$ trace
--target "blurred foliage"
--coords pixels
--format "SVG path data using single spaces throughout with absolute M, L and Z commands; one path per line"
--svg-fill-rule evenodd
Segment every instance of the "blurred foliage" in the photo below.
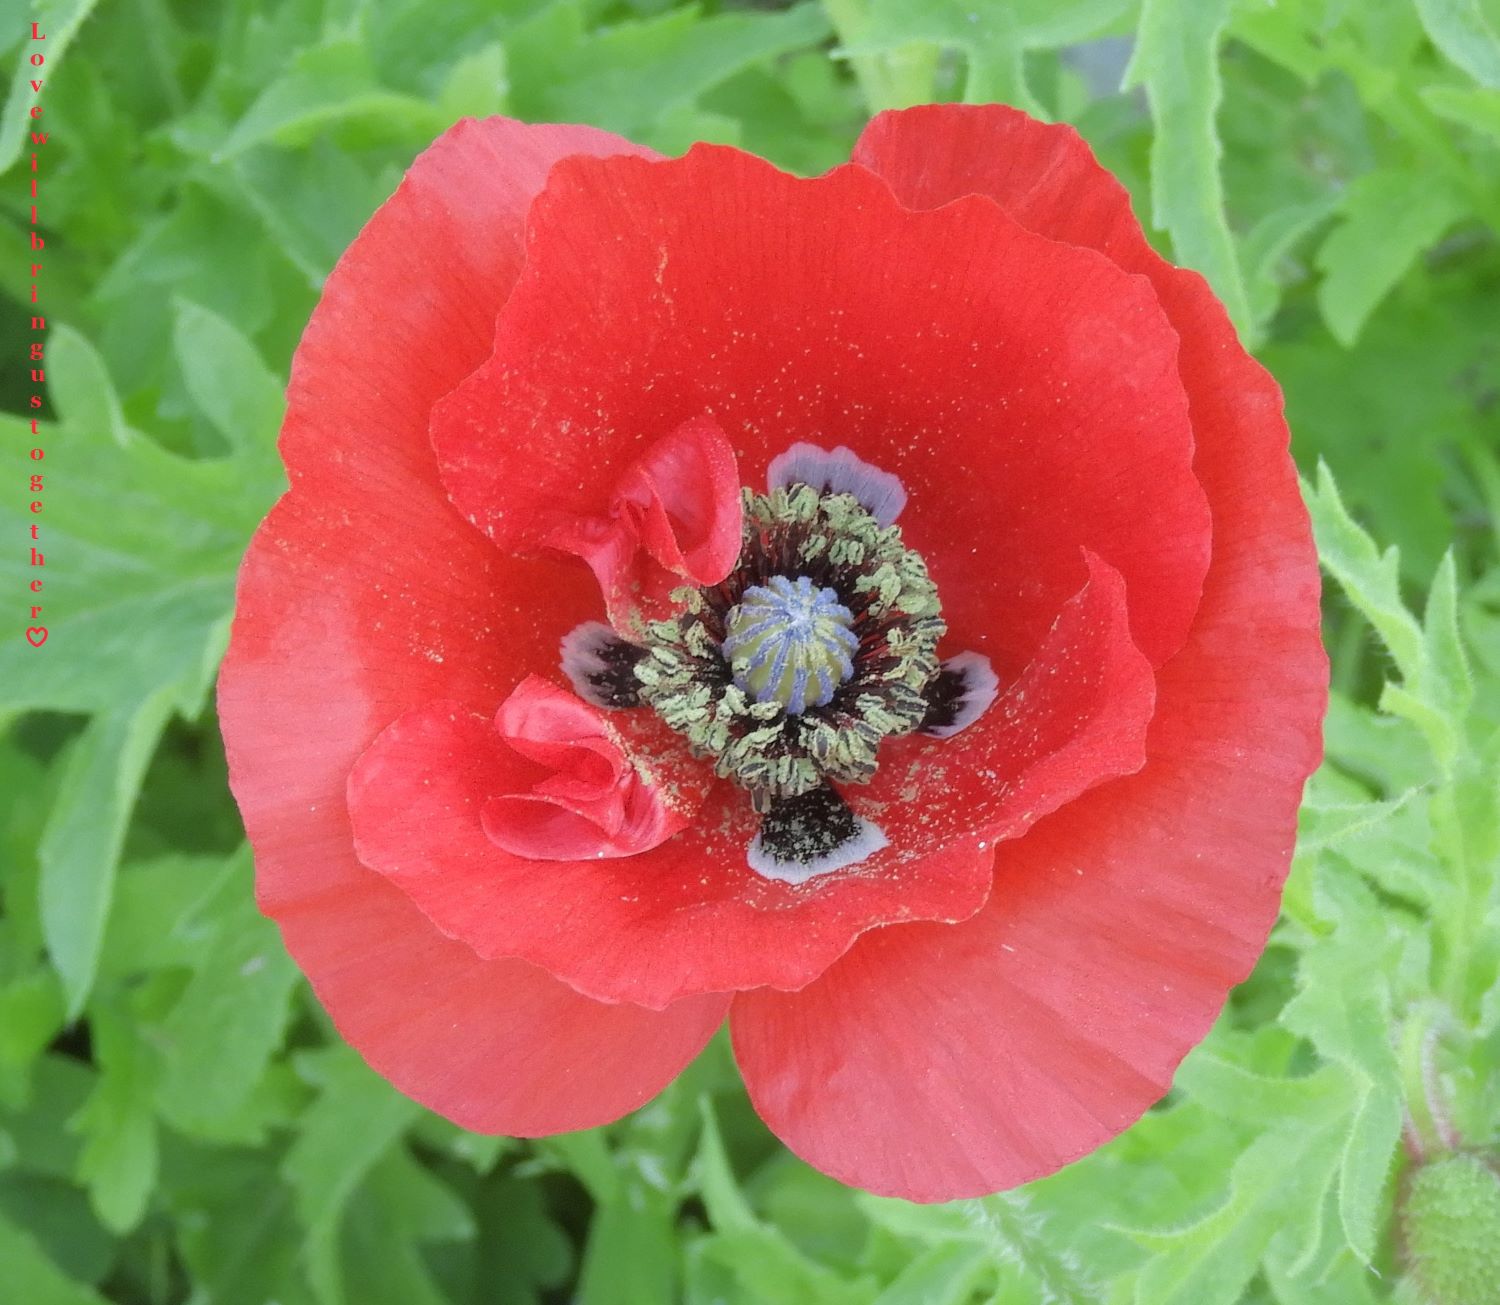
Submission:
M 50 32 L 44 163 L 54 641 L 43 657 L 11 640 L 0 654 L 0 1293 L 18 1305 L 470 1305 L 821 1302 L 879 1305 L 1059 1302 L 1348 1305 L 1421 1298 L 1399 1263 L 1393 1208 L 1416 1151 L 1497 1144 L 1500 1047 L 1500 574 L 1493 536 L 1500 504 L 1500 6 L 1493 0 L 842 0 L 781 4 L 641 0 L 39 0 L 31 10 Z M 928 1209 L 852 1193 L 795 1161 L 758 1124 L 719 1041 L 662 1098 L 617 1126 L 533 1143 L 470 1136 L 397 1096 L 339 1042 L 251 900 L 250 874 L 209 702 L 240 550 L 282 483 L 273 445 L 287 361 L 329 267 L 419 148 L 465 113 L 590 122 L 673 152 L 700 138 L 738 144 L 804 173 L 840 162 L 871 109 L 935 98 L 1003 99 L 1077 126 L 1130 188 L 1163 249 L 1205 273 L 1283 385 L 1329 576 L 1328 635 L 1336 672 L 1326 765 L 1313 782 L 1284 912 L 1265 957 L 1159 1107 L 1101 1152 L 1020 1192 Z M 0 164 L 21 176 L 26 79 L 18 72 L 0 118 Z M 0 275 L 7 357 L 21 357 L 27 277 L 14 259 Z M 7 445 L 21 447 L 22 372 L 0 377 Z M 19 248 L 29 199 L 12 183 L 0 195 L 5 238 Z M 20 69 L 24 23 L 9 5 L 0 50 Z M 20 592 L 18 553 L 0 554 L 0 589 Z M 4 500 L 0 533 L 22 537 L 19 504 Z

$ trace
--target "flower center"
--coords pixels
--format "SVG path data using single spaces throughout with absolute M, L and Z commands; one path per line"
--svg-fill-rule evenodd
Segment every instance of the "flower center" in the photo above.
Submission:
M 861 641 L 852 629 L 854 617 L 831 587 L 815 588 L 810 578 L 775 575 L 764 585 L 752 585 L 745 590 L 738 605 L 729 612 L 721 652 L 729 663 L 735 684 L 760 703 L 779 702 L 789 715 L 801 715 L 810 707 L 822 707 L 832 700 L 835 690 L 855 673 L 852 658 Z
M 934 583 L 920 554 L 906 547 L 896 521 L 907 501 L 900 481 L 841 446 L 831 451 L 799 442 L 770 463 L 765 494 L 742 490 L 742 536 L 737 562 L 721 583 L 673 590 L 677 615 L 647 624 L 642 641 L 627 640 L 608 624 L 585 621 L 562 640 L 562 666 L 578 694 L 595 705 L 618 710 L 649 706 L 722 776 L 746 790 L 762 822 L 746 853 L 750 868 L 768 878 L 795 884 L 867 860 L 888 845 L 881 827 L 855 812 L 837 786 L 871 781 L 883 739 L 918 732 L 944 739 L 972 725 L 996 698 L 998 682 L 986 656 L 966 651 L 939 663 L 936 648 L 946 629 Z
M 748 790 L 757 811 L 768 812 L 775 802 L 809 793 L 827 781 L 866 783 L 874 774 L 881 740 L 916 730 L 928 715 L 928 690 L 940 671 L 936 650 L 944 629 L 937 592 L 920 555 L 904 546 L 899 526 L 883 526 L 849 493 L 823 493 L 801 482 L 759 495 L 745 490 L 743 547 L 735 569 L 719 586 L 674 591 L 684 609 L 677 617 L 648 626 L 645 653 L 633 667 L 642 698 L 700 754 L 714 758 L 716 772 Z

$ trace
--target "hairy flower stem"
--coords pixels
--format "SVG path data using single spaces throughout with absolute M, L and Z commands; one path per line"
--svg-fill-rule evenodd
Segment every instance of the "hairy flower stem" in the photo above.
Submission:
M 1397 1053 L 1405 1103 L 1404 1140 L 1408 1151 L 1418 1163 L 1459 1148 L 1462 1140 L 1453 1123 L 1446 1090 L 1441 1080 L 1437 1059 L 1443 1034 L 1452 1028 L 1452 1019 L 1446 1008 L 1434 1001 L 1413 1006 L 1404 1018 L 1398 1034 Z

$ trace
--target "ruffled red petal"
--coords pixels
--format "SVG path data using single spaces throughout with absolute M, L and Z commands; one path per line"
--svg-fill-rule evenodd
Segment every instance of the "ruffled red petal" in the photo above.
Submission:
M 1156 693 L 1152 667 L 1131 640 L 1125 583 L 1117 571 L 1096 557 L 1088 556 L 1089 582 L 1065 604 L 1034 658 L 979 719 L 951 741 L 915 736 L 889 743 L 860 813 L 879 822 L 895 847 L 916 848 L 976 834 L 992 843 L 1021 835 L 1031 824 L 1098 784 L 1138 770 L 1145 760 L 1145 742 Z
M 256 852 L 258 896 L 341 1030 L 378 1071 L 431 1107 L 476 1128 L 522 1133 L 582 1127 L 617 1117 L 657 1092 L 705 1042 L 723 1013 L 722 997 L 686 1002 L 662 1014 L 598 1004 L 520 962 L 481 960 L 469 947 L 445 938 L 395 887 L 356 861 L 343 791 L 353 763 L 379 731 L 409 708 L 443 697 L 498 705 L 520 679 L 516 666 L 551 664 L 560 633 L 596 610 L 597 592 L 586 570 L 564 563 L 506 561 L 453 510 L 438 482 L 426 430 L 431 405 L 489 353 L 495 316 L 521 266 L 521 218 L 553 162 L 563 154 L 619 152 L 634 147 L 590 128 L 531 127 L 493 119 L 460 124 L 426 153 L 334 269 L 295 359 L 282 447 L 293 486 L 254 537 L 241 574 L 236 619 L 219 686 L 219 704 L 234 791 Z
M 412 709 L 381 734 L 353 770 L 349 800 L 359 858 L 397 883 L 444 934 L 463 939 L 482 956 L 522 956 L 593 997 L 660 1008 L 689 993 L 757 987 L 799 988 L 824 970 L 864 928 L 912 919 L 963 919 L 978 909 L 988 892 L 994 844 L 1096 783 L 1140 767 L 1153 693 L 1151 669 L 1130 641 L 1119 574 L 1094 558 L 1091 583 L 1066 606 L 1036 661 L 971 733 L 973 745 L 947 749 L 929 739 L 893 759 L 868 792 L 850 792 L 857 811 L 885 828 L 891 845 L 854 870 L 797 886 L 766 880 L 749 869 L 745 853 L 755 827 L 742 793 L 721 785 L 689 826 L 681 813 L 661 816 L 682 832 L 627 857 L 599 856 L 612 845 L 598 830 L 543 830 L 549 838 L 589 837 L 589 852 L 538 860 L 496 840 L 486 825 L 498 793 L 526 792 L 536 782 L 538 761 L 554 767 L 570 760 L 562 748 L 535 751 L 530 762 L 505 745 L 487 715 L 442 702 Z M 682 792 L 663 774 L 663 792 Z
M 1318 573 L 1274 382 L 1240 347 L 1224 312 L 1199 275 L 1169 266 L 1150 251 L 1121 190 L 1074 133 L 1002 108 L 931 107 L 878 117 L 855 156 L 887 179 L 905 203 L 926 208 L 979 192 L 1043 235 L 1103 250 L 1123 269 L 1148 278 L 1182 339 L 1181 374 L 1189 395 L 1197 449 L 1194 464 L 1213 511 L 1213 558 L 1189 642 L 1162 670 L 1144 770 L 1080 798 L 1000 850 L 995 894 L 983 913 L 959 927 L 916 926 L 869 935 L 815 984 L 797 994 L 756 993 L 737 997 L 732 1017 L 737 1055 L 758 1111 L 792 1148 L 823 1170 L 862 1187 L 924 1201 L 975 1195 L 1042 1176 L 1124 1129 L 1166 1090 L 1179 1059 L 1205 1034 L 1231 986 L 1250 971 L 1277 913 L 1303 783 L 1318 761 L 1328 668 L 1318 637 Z
M 1126 577 L 1134 640 L 1156 664 L 1182 644 L 1196 607 L 1209 550 L 1207 505 L 1191 470 L 1191 434 L 1177 366 L 1177 340 L 1148 286 L 1094 253 L 1032 235 L 982 199 L 923 213 L 901 208 L 883 182 L 859 166 L 800 181 L 736 150 L 700 145 L 680 160 L 570 160 L 556 168 L 528 221 L 528 265 L 501 318 L 493 357 L 436 408 L 432 431 L 445 483 L 459 506 L 504 542 L 539 538 L 555 513 L 598 514 L 622 472 L 657 437 L 708 413 L 734 444 L 744 484 L 762 485 L 770 459 L 798 441 L 847 446 L 871 464 L 899 475 L 910 497 L 900 524 L 939 582 L 954 646 L 989 654 L 1004 679 L 1029 662 L 1064 602 L 1086 582 L 1085 547 Z
M 941 851 L 923 845 L 924 858 L 889 853 L 860 872 L 798 887 L 762 878 L 750 869 L 745 855 L 756 825 L 742 792 L 719 785 L 687 829 L 650 850 L 629 856 L 539 860 L 511 854 L 487 835 L 484 819 L 495 793 L 524 787 L 535 778 L 535 768 L 505 747 L 487 716 L 451 703 L 433 703 L 410 711 L 383 733 L 362 759 L 350 783 L 350 805 L 359 858 L 398 885 L 443 934 L 461 939 L 479 955 L 521 957 L 546 969 L 590 997 L 676 1011 L 683 996 L 759 986 L 800 987 L 828 967 L 861 929 L 896 919 L 962 919 L 979 909 L 989 891 L 993 853 L 971 838 L 953 841 Z

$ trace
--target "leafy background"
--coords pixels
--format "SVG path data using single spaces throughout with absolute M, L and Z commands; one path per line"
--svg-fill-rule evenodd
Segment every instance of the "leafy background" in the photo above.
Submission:
M 817 1301 L 853 1305 L 1069 1302 L 1348 1304 L 1427 1299 L 1403 1260 L 1398 1209 L 1418 1152 L 1494 1147 L 1500 1122 L 1500 831 L 1500 573 L 1493 534 L 1500 506 L 1500 4 L 1495 0 L 841 0 L 779 4 L 642 0 L 51 0 L 11 3 L 0 31 L 6 67 L 20 67 L 28 18 L 47 29 L 45 186 L 51 644 L 40 654 L 8 635 L 0 653 L 0 1294 L 17 1305 L 390 1305 Z M 1077 125 L 1131 191 L 1162 249 L 1207 273 L 1249 341 L 1282 380 L 1328 574 L 1327 633 L 1336 679 L 1326 765 L 1313 781 L 1283 915 L 1261 964 L 1159 1106 L 1113 1144 L 1053 1177 L 993 1199 L 924 1208 L 849 1192 L 792 1159 L 754 1118 L 719 1043 L 657 1102 L 612 1128 L 534 1143 L 467 1135 L 395 1094 L 338 1041 L 251 899 L 251 867 L 226 780 L 210 692 L 240 550 L 282 482 L 273 447 L 288 359 L 329 267 L 418 149 L 462 114 L 591 122 L 675 151 L 697 137 L 736 143 L 804 173 L 840 162 L 872 108 L 938 98 L 1002 99 Z M 0 237 L 24 247 L 23 70 L 0 113 Z M 0 593 L 24 591 L 24 501 L 0 500 Z M 0 266 L 6 358 L 24 357 L 27 276 L 19 255 Z M 25 372 L 0 374 L 5 448 L 24 448 Z

